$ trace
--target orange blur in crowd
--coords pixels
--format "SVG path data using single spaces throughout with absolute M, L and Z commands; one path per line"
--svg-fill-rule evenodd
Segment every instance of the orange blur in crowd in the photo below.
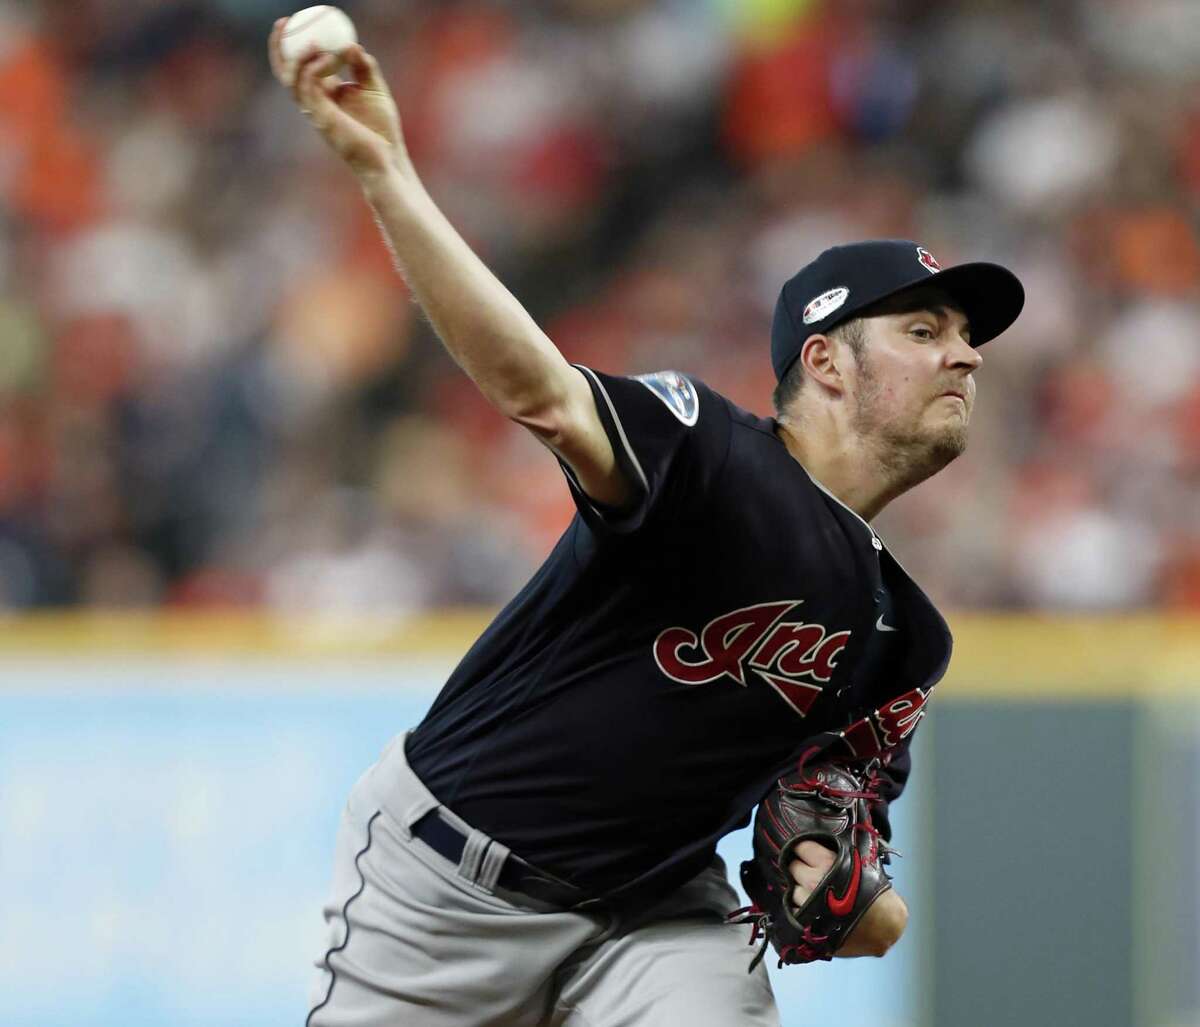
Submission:
M 986 355 L 967 456 L 881 517 L 879 531 L 937 602 L 959 607 L 1087 609 L 1200 606 L 1200 258 L 1193 212 L 1200 197 L 1200 100 L 1186 56 L 1146 30 L 1170 3 L 1064 2 L 1050 12 L 974 4 L 795 3 L 789 17 L 752 15 L 770 5 L 562 2 L 516 16 L 483 3 L 347 6 L 394 86 L 417 167 L 449 217 L 573 360 L 620 373 L 679 368 L 762 414 L 770 411 L 769 319 L 780 283 L 827 244 L 872 236 L 917 238 L 943 262 L 997 258 L 1026 281 L 1027 313 Z M 6 229 L 0 241 L 0 607 L 244 605 L 382 612 L 508 599 L 548 550 L 573 511 L 558 468 L 536 443 L 492 413 L 446 357 L 408 297 L 353 182 L 321 148 L 269 76 L 263 49 L 273 5 L 85 2 L 0 7 L 0 193 Z

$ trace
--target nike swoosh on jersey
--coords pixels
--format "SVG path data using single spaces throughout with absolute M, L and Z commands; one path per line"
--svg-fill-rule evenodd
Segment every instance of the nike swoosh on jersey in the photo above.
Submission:
M 898 628 L 885 624 L 883 620 L 883 615 L 880 615 L 875 625 L 877 630 L 885 632 L 893 632 L 898 631 Z

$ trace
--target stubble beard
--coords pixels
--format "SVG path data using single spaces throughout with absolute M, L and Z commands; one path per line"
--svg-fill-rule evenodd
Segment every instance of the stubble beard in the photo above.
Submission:
M 864 442 L 891 483 L 895 494 L 903 492 L 937 473 L 966 450 L 968 427 L 966 418 L 949 420 L 936 426 L 927 426 L 918 422 L 909 424 L 886 420 L 879 408 L 883 386 L 864 360 L 860 365 L 860 385 L 858 406 L 852 421 L 852 428 Z

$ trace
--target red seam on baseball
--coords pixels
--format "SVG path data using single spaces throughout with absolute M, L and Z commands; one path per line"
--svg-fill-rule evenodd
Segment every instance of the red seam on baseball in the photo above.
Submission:
M 290 17 L 284 28 L 283 35 L 285 37 L 293 32 L 303 31 L 333 9 L 328 5 L 323 5 L 305 21 L 298 25 L 293 29 L 291 26 L 292 19 Z

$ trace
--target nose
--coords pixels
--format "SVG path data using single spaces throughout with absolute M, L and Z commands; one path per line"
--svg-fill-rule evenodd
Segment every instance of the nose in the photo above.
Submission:
M 946 360 L 949 367 L 956 369 L 966 369 L 968 374 L 974 371 L 983 363 L 983 358 L 977 349 L 973 348 L 960 336 L 956 336 L 946 351 Z

